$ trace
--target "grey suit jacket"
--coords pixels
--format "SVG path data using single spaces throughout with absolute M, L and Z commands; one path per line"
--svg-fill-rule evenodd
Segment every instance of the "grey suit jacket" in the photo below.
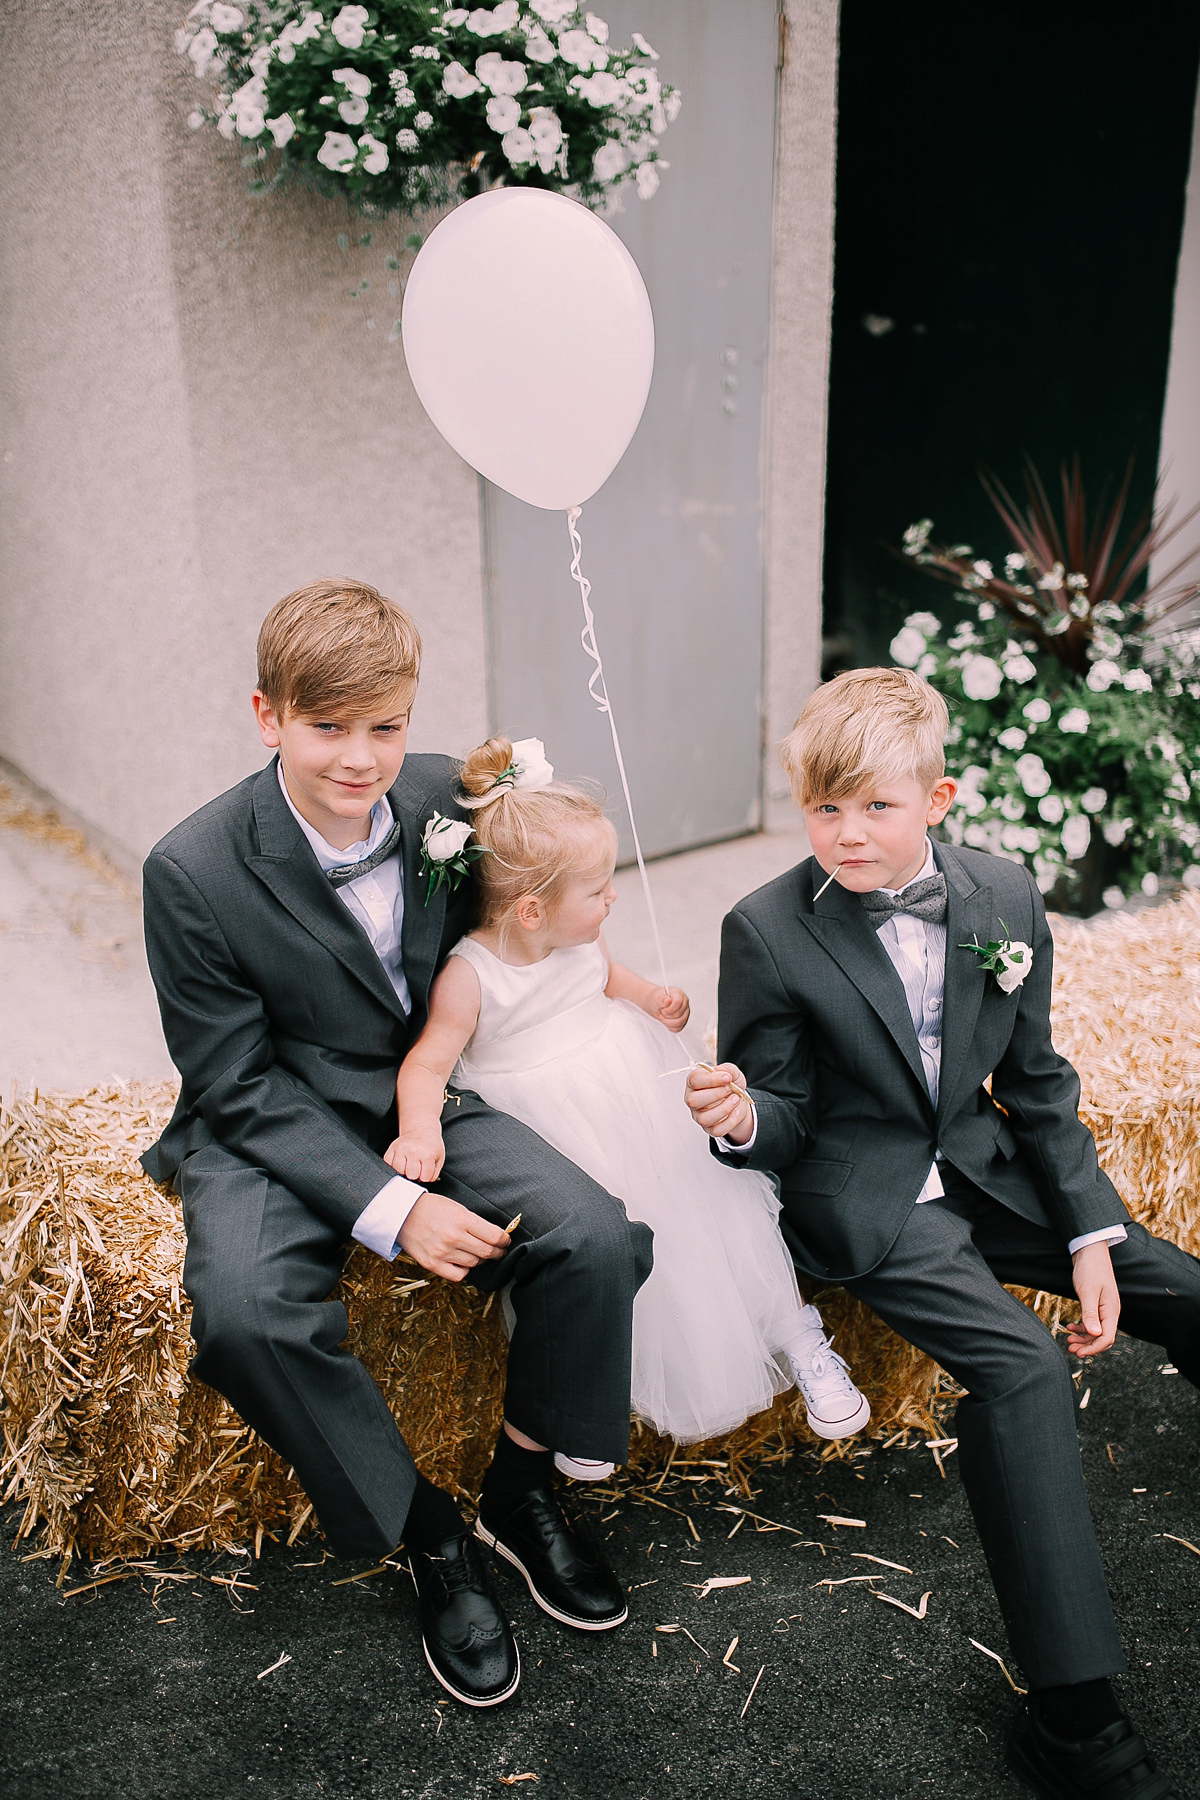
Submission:
M 156 845 L 144 865 L 144 912 L 147 950 L 168 1047 L 183 1080 L 179 1100 L 166 1132 L 141 1160 L 153 1179 L 170 1181 L 187 1155 L 215 1141 L 264 1170 L 345 1232 L 394 1172 L 381 1158 L 395 1130 L 395 1079 L 402 1056 L 426 1019 L 430 985 L 447 952 L 471 924 L 472 886 L 464 882 L 449 899 L 444 885 L 427 906 L 419 864 L 422 830 L 434 811 L 462 818 L 452 792 L 458 764 L 443 756 L 409 755 L 388 798 L 402 830 L 405 905 L 401 949 L 414 1010 L 408 1018 L 367 936 L 325 876 L 279 789 L 276 760 L 185 820 Z
M 1098 1162 L 1091 1134 L 1078 1118 L 1079 1082 L 1074 1070 L 1052 1047 L 1049 1017 L 1054 947 L 1038 890 L 1021 864 L 938 843 L 933 854 L 947 881 L 948 907 L 941 1074 L 937 1109 L 930 1100 L 903 985 L 858 899 L 835 883 L 813 902 L 824 873 L 812 858 L 744 899 L 724 920 L 719 993 L 719 1056 L 744 1070 L 758 1111 L 758 1135 L 749 1155 L 727 1160 L 775 1173 L 781 1182 L 783 1234 L 800 1267 L 819 1279 L 850 1279 L 881 1263 L 914 1206 L 936 1150 L 983 1191 L 1022 1217 L 1060 1232 L 1065 1241 L 1129 1218 Z M 1032 945 L 1032 970 L 1014 994 L 1005 995 L 964 944 L 1007 937 Z

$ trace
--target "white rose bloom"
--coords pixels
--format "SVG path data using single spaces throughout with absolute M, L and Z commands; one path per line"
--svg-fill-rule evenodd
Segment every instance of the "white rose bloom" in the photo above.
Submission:
M 243 14 L 236 6 L 218 3 L 211 6 L 210 21 L 214 31 L 224 34 L 235 32 L 244 26 L 245 19 Z
M 1083 857 L 1087 850 L 1091 839 L 1091 822 L 1085 815 L 1072 815 L 1066 819 L 1062 827 L 1061 840 L 1065 853 L 1070 860 L 1078 860 Z
M 330 28 L 335 39 L 345 49 L 357 49 L 362 45 L 369 16 L 367 8 L 360 5 L 344 5 L 333 18 Z
M 997 984 L 1005 994 L 1010 994 L 1023 982 L 1032 967 L 1033 955 L 1031 947 L 1022 941 L 1012 941 L 1005 952 L 997 956 L 1000 967 L 996 976 Z
M 338 113 L 343 122 L 349 125 L 358 125 L 366 118 L 369 109 L 367 100 L 359 98 L 352 98 L 341 102 L 338 106 Z
M 1023 654 L 1006 657 L 1003 667 L 1004 675 L 1010 680 L 1023 684 L 1034 678 L 1037 672 L 1036 666 L 1030 658 Z
M 533 109 L 529 127 L 539 167 L 543 173 L 549 173 L 562 147 L 563 135 L 559 119 L 553 108 L 542 107 Z
M 1063 817 L 1065 809 L 1063 800 L 1057 795 L 1046 793 L 1038 802 L 1038 812 L 1041 818 L 1047 823 L 1053 825 L 1059 824 Z
M 574 29 L 559 33 L 558 44 L 559 55 L 567 62 L 585 72 L 593 68 L 603 69 L 607 66 L 608 54 L 585 30 Z
M 1000 746 L 1006 749 L 1019 752 L 1023 749 L 1027 739 L 1027 733 L 1019 727 L 1013 726 L 1006 729 L 998 735 L 997 741 Z
M 396 134 L 396 146 L 403 153 L 413 153 L 419 148 L 419 139 L 415 130 L 405 127 L 398 130 Z
M 1086 790 L 1081 797 L 1080 803 L 1084 811 L 1094 814 L 1102 810 L 1106 803 L 1108 798 L 1106 790 L 1099 786 L 1093 786 Z
M 519 102 L 510 95 L 490 96 L 486 106 L 486 116 L 488 125 L 501 136 L 520 124 L 522 110 Z
M 905 667 L 914 668 L 926 650 L 926 640 L 921 631 L 910 625 L 905 625 L 890 642 L 889 650 L 894 662 Z
M 1048 793 L 1051 786 L 1051 778 L 1040 756 L 1032 752 L 1026 752 L 1016 760 L 1014 767 L 1024 792 L 1031 798 L 1037 798 Z
M 1119 847 L 1123 842 L 1132 824 L 1132 819 L 1127 817 L 1108 820 L 1103 826 L 1102 830 L 1105 841 L 1114 847 Z
M 553 43 L 541 26 L 526 21 L 524 27 L 526 38 L 525 53 L 529 60 L 539 64 L 546 64 L 555 60 L 557 53 Z
M 1090 716 L 1084 708 L 1076 707 L 1068 710 L 1058 721 L 1060 731 L 1069 734 L 1081 734 L 1086 733 L 1090 725 Z
M 281 115 L 266 120 L 266 125 L 272 136 L 276 150 L 283 148 L 295 134 L 296 127 L 290 113 L 286 112 Z
M 553 781 L 554 771 L 552 765 L 546 760 L 543 740 L 534 738 L 514 742 L 512 746 L 512 762 L 516 771 L 514 784 L 517 789 L 540 789 L 546 787 Z
M 501 141 L 501 147 L 508 161 L 515 167 L 526 166 L 536 160 L 536 154 L 532 138 L 528 130 L 518 127 L 505 134 Z
M 1153 685 L 1152 680 L 1148 672 L 1143 669 L 1134 669 L 1125 674 L 1123 678 L 1123 687 L 1130 692 L 1142 692 L 1149 691 Z
M 1026 704 L 1022 709 L 1023 715 L 1034 725 L 1048 722 L 1052 716 L 1052 709 L 1049 703 L 1043 698 L 1037 697 Z
M 963 689 L 967 698 L 974 701 L 988 701 L 999 693 L 1003 678 L 1001 667 L 994 659 L 982 654 L 973 654 L 965 658 L 961 673 Z
M 482 54 L 476 61 L 475 71 L 480 81 L 495 95 L 515 95 L 521 92 L 526 84 L 526 69 L 522 61 L 508 60 L 496 52 Z
M 630 153 L 621 143 L 614 139 L 609 139 L 595 153 L 593 159 L 593 171 L 597 180 L 607 183 L 616 179 L 626 171 L 630 163 Z
M 1116 681 L 1120 679 L 1121 671 L 1116 663 L 1106 658 L 1100 658 L 1091 665 L 1086 680 L 1087 687 L 1094 692 L 1104 692 Z
M 345 86 L 350 95 L 357 98 L 367 98 L 371 90 L 371 79 L 363 72 L 353 68 L 342 68 L 331 72 L 331 79 L 336 83 Z
M 436 812 L 426 825 L 422 839 L 423 847 L 430 861 L 436 864 L 445 863 L 461 852 L 473 834 L 473 828 L 469 822 L 449 820 Z
M 459 62 L 453 61 L 448 64 L 443 73 L 443 90 L 453 98 L 465 98 L 481 90 L 483 84 Z
M 368 174 L 375 175 L 383 173 L 389 165 L 389 153 L 385 144 L 369 133 L 364 133 L 359 140 L 359 148 L 368 151 L 363 167 Z
M 353 140 L 346 134 L 327 130 L 323 144 L 317 153 L 317 161 L 328 169 L 340 172 L 352 168 L 357 156 L 357 148 Z
M 659 54 L 647 41 L 641 33 L 634 31 L 632 35 L 632 43 L 636 49 L 653 60 L 659 60 Z
M 666 163 L 647 162 L 640 164 L 636 173 L 636 188 L 639 198 L 645 201 L 651 199 L 657 193 L 660 183 L 659 169 L 669 167 Z M 923 677 L 932 672 L 919 665 L 918 671 Z M 936 659 L 930 658 L 929 660 L 936 669 Z
M 904 620 L 905 625 L 919 631 L 927 638 L 935 636 L 940 632 L 940 620 L 930 612 L 917 612 L 909 616 Z

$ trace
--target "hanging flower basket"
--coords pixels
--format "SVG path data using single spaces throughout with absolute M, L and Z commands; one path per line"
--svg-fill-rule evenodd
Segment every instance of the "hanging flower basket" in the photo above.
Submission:
M 188 120 L 196 129 L 212 123 L 228 141 L 243 140 L 256 173 L 250 187 L 261 193 L 295 173 L 362 209 L 410 211 L 513 182 L 564 191 L 593 207 L 605 205 L 615 190 L 629 184 L 646 200 L 659 186 L 659 138 L 679 110 L 680 94 L 659 81 L 656 50 L 637 32 L 627 50 L 611 46 L 606 22 L 568 0 L 504 0 L 490 8 L 447 7 L 438 0 L 379 0 L 375 5 L 297 5 L 278 0 L 199 0 L 174 41 L 199 78 L 216 84 L 211 103 L 198 106 Z

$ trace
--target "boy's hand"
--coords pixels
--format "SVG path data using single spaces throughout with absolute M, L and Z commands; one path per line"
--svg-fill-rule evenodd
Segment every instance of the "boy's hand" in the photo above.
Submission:
M 683 1030 L 690 1016 L 690 1003 L 687 994 L 675 987 L 666 988 L 658 987 L 653 990 L 653 1003 L 647 1010 L 670 1031 L 677 1033 Z
M 685 1100 L 697 1123 L 713 1138 L 726 1138 L 733 1144 L 745 1143 L 752 1134 L 754 1126 L 753 1108 L 737 1089 L 745 1089 L 745 1077 L 735 1065 L 725 1062 L 712 1069 L 699 1065 L 689 1072 L 685 1089 Z
M 429 1272 L 453 1282 L 461 1282 L 466 1274 L 484 1260 L 498 1260 L 506 1253 L 511 1241 L 507 1233 L 446 1196 L 425 1192 L 414 1204 L 399 1234 L 400 1247 Z
M 1080 1249 L 1073 1256 L 1073 1283 L 1081 1306 L 1082 1320 L 1068 1329 L 1068 1347 L 1072 1354 L 1081 1357 L 1093 1356 L 1111 1347 L 1115 1339 L 1120 1311 L 1120 1299 L 1108 1245 L 1103 1242 L 1095 1242 Z
M 426 1183 L 434 1181 L 443 1166 L 445 1155 L 444 1145 L 440 1132 L 435 1130 L 431 1132 L 410 1132 L 394 1140 L 384 1154 L 384 1160 L 399 1174 L 411 1180 Z

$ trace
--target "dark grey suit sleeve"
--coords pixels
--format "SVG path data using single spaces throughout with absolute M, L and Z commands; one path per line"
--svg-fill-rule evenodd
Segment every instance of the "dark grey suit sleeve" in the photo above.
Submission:
M 722 1163 L 765 1170 L 783 1170 L 795 1162 L 808 1150 L 814 1135 L 812 1056 L 807 1020 L 788 994 L 768 945 L 753 924 L 737 909 L 723 921 L 718 1001 L 720 1061 L 734 1062 L 743 1072 L 758 1116 L 758 1133 L 749 1153 L 720 1153 Z
M 147 956 L 156 988 L 167 1046 L 182 1078 L 184 1098 L 203 1118 L 216 1141 L 276 1179 L 349 1236 L 356 1218 L 395 1173 L 359 1139 L 311 1088 L 276 1063 L 262 998 L 246 981 L 202 892 L 177 864 L 156 851 L 144 867 L 144 907 Z
M 1046 1205 L 1062 1224 L 1067 1241 L 1129 1220 L 1128 1214 L 1109 1178 L 1099 1168 L 1093 1136 L 1078 1116 L 1080 1081 L 1072 1065 L 1053 1048 L 1050 1019 L 1054 946 L 1040 893 L 1027 875 L 1032 893 L 1032 968 L 1019 989 L 1016 1021 L 1004 1056 L 993 1073 L 992 1096 L 1008 1113 L 1009 1126 Z

